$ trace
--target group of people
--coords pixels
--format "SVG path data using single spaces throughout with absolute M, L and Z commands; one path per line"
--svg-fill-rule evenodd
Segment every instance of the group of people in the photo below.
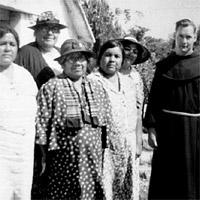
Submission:
M 148 129 L 149 143 L 154 150 L 152 165 L 152 171 L 149 190 L 149 199 L 199 199 L 199 170 L 200 98 L 200 54 L 194 51 L 194 43 L 196 39 L 196 28 L 192 21 L 187 19 L 181 20 L 176 24 L 175 43 L 175 50 L 163 61 L 158 62 L 149 98 L 146 115 L 143 120 L 143 84 L 140 74 L 135 70 L 133 65 L 143 63 L 150 58 L 150 51 L 131 37 L 112 39 L 105 42 L 100 48 L 94 72 L 87 74 L 87 68 L 94 53 L 88 49 L 84 42 L 76 39 L 67 39 L 60 48 L 55 46 L 61 29 L 66 28 L 50 11 L 41 14 L 38 18 L 35 26 L 29 27 L 34 30 L 36 41 L 19 48 L 19 37 L 15 30 L 8 26 L 0 26 L 0 89 L 1 93 L 0 100 L 0 198 L 5 200 L 16 199 L 26 200 L 31 199 L 34 165 L 39 171 L 39 176 L 45 176 L 45 185 L 41 199 L 86 200 L 139 200 L 139 159 L 142 152 L 142 143 L 143 125 Z

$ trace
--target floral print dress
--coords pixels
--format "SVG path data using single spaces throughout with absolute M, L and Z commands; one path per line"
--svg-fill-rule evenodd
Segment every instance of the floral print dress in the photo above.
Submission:
M 107 147 L 104 154 L 103 169 L 103 182 L 105 187 L 106 195 L 106 200 L 119 200 L 138 199 L 138 189 L 137 185 L 139 185 L 138 179 L 136 176 L 136 172 L 138 169 L 135 170 L 136 160 L 135 162 L 136 148 L 136 132 L 135 134 L 136 127 L 137 115 L 136 94 L 136 90 L 133 84 L 129 78 L 119 73 L 118 74 L 120 85 L 120 91 L 118 91 L 114 88 L 112 83 L 101 75 L 98 71 L 90 76 L 97 80 L 103 85 L 107 92 L 111 102 L 112 108 L 112 112 L 114 124 L 114 131 L 109 134 L 109 140 L 108 149 Z
M 132 70 L 131 70 L 130 74 L 124 75 L 130 78 L 133 84 L 133 87 L 135 87 L 136 93 L 136 94 L 137 112 L 138 116 L 142 117 L 143 113 L 144 94 L 144 88 L 142 79 L 138 71 L 132 66 Z M 140 184 L 140 179 L 139 170 L 140 160 L 138 157 L 135 162 L 135 176 L 134 181 L 135 179 L 134 190 L 134 200 L 139 200 Z M 131 117 L 130 115 L 129 117 Z

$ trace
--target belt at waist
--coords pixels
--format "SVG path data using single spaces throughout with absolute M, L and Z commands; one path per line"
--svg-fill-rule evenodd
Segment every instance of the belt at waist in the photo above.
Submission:
M 190 113 L 184 112 L 174 111 L 163 109 L 162 110 L 163 112 L 172 114 L 184 116 L 195 117 L 200 117 L 200 113 Z

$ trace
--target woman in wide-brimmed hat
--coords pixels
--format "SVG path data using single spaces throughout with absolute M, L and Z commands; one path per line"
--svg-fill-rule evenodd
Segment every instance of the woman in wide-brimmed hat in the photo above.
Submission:
M 104 200 L 104 192 L 102 184 L 102 137 L 111 118 L 109 100 L 102 86 L 96 82 L 91 80 L 86 77 L 86 69 L 89 62 L 89 58 L 94 54 L 88 50 L 84 43 L 78 40 L 71 39 L 65 41 L 61 47 L 61 56 L 55 59 L 62 65 L 63 73 L 45 83 L 41 88 L 38 95 L 38 103 L 39 107 L 36 126 L 37 134 L 36 143 L 40 145 L 43 155 L 43 169 L 42 173 L 45 171 L 48 179 L 47 186 L 47 199 L 100 199 Z M 45 164 L 47 166 L 45 170 Z
M 136 161 L 134 171 L 134 195 L 135 199 L 139 199 L 139 158 L 141 154 L 142 150 L 142 139 L 143 129 L 142 122 L 143 104 L 144 100 L 143 83 L 142 79 L 139 73 L 134 67 L 134 65 L 140 64 L 146 62 L 150 57 L 150 53 L 148 49 L 137 41 L 134 37 L 128 36 L 127 36 L 122 39 L 119 39 L 122 44 L 124 48 L 125 54 L 125 58 L 122 66 L 120 70 L 120 72 L 128 77 L 132 80 L 132 89 L 136 91 L 136 96 L 135 96 L 137 104 L 137 113 L 134 114 L 137 116 L 136 137 Z
M 53 60 L 59 56 L 60 56 L 60 49 L 56 45 L 58 39 L 60 34 L 60 31 L 68 26 L 61 24 L 56 15 L 51 11 L 47 11 L 39 15 L 34 26 L 28 27 L 34 30 L 35 41 L 28 44 L 24 46 L 20 49 L 17 57 L 15 62 L 18 64 L 23 66 L 30 71 L 34 78 L 39 88 L 46 82 L 51 78 L 58 74 L 62 73 L 62 69 L 58 62 Z
M 132 65 L 140 64 L 146 61 L 150 58 L 150 53 L 148 49 L 144 46 L 138 42 L 136 38 L 128 36 L 127 36 L 122 39 L 119 39 L 123 46 L 124 46 L 125 50 L 125 59 L 128 58 L 130 59 Z M 124 64 L 126 62 L 125 60 Z M 131 48 L 131 52 L 130 50 Z

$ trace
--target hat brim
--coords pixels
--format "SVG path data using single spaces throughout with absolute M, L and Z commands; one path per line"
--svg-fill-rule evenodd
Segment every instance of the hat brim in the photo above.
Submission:
M 63 63 L 67 55 L 71 54 L 72 53 L 80 52 L 85 54 L 88 58 L 95 57 L 95 54 L 92 52 L 88 51 L 84 50 L 86 51 L 82 50 L 74 49 L 75 50 L 71 50 L 70 52 L 64 54 L 59 57 L 54 59 L 56 61 L 58 61 L 61 65 Z
M 126 39 L 119 39 L 122 45 L 125 46 L 127 44 L 135 44 L 137 46 L 138 50 L 138 54 L 137 58 L 133 64 L 140 64 L 146 61 L 150 58 L 151 55 L 148 49 L 144 46 L 139 43 Z
M 52 25 L 59 28 L 59 29 L 63 29 L 68 27 L 62 24 L 54 23 L 53 23 L 49 21 L 50 22 L 46 21 L 45 23 L 39 23 L 33 26 L 32 26 L 28 28 L 35 30 L 39 27 L 46 25 Z

